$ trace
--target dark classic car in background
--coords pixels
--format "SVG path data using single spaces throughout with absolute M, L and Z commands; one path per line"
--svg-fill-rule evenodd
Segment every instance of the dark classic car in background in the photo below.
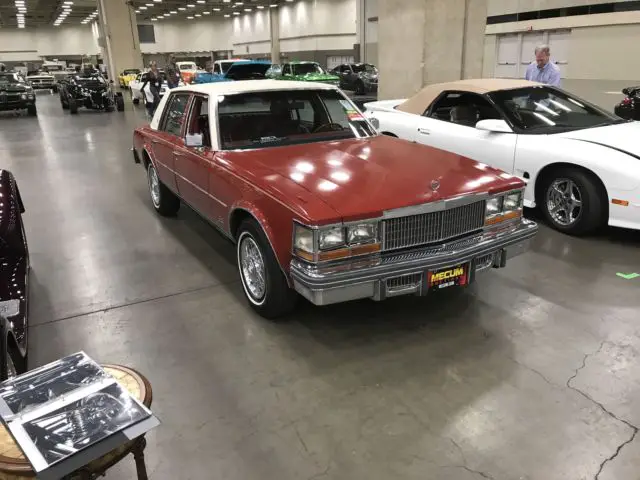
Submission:
M 356 95 L 364 95 L 368 93 L 377 93 L 378 87 L 378 70 L 374 65 L 365 63 L 359 63 L 355 64 L 343 64 L 334 68 L 331 73 L 340 77 L 340 88 L 347 90 L 354 91 Z
M 627 96 L 619 103 L 615 106 L 614 111 L 615 114 L 620 117 L 629 120 L 640 120 L 640 86 L 635 86 L 622 89 L 622 93 Z
M 0 170 L 0 335 L 0 352 L 4 352 L 0 359 L 0 376 L 4 379 L 9 375 L 19 374 L 27 371 L 27 317 L 29 256 L 22 216 L 24 212 L 24 206 L 14 177 L 8 170 Z
M 163 98 L 150 125 L 135 129 L 133 140 L 134 160 L 145 167 L 153 207 L 162 215 L 176 215 L 182 201 L 191 206 L 236 244 L 238 269 L 248 303 L 260 314 L 271 319 L 290 312 L 299 293 L 317 306 L 364 298 L 378 300 L 405 294 L 422 295 L 449 287 L 463 287 L 475 281 L 478 272 L 506 265 L 508 259 L 525 251 L 538 225 L 522 218 L 523 182 L 518 178 L 458 155 L 381 135 L 337 86 L 310 83 L 259 80 L 196 85 L 175 89 Z
M 37 116 L 36 99 L 35 94 L 32 87 L 28 84 L 20 74 L 12 72 L 0 72 L 0 111 L 7 111 L 26 110 L 29 115 Z
M 35 89 L 46 89 L 51 90 L 56 94 L 58 90 L 58 85 L 57 81 L 53 75 L 47 72 L 39 71 L 28 73 L 26 79 L 27 83 Z
M 74 75 L 70 75 L 64 80 L 60 82 L 59 92 L 60 100 L 63 109 L 69 109 L 70 113 L 77 114 L 79 107 L 84 107 L 90 109 L 106 111 L 113 111 L 115 107 L 119 111 L 124 111 L 124 100 L 121 92 L 114 92 L 110 85 L 98 71 L 92 70 L 85 70 Z

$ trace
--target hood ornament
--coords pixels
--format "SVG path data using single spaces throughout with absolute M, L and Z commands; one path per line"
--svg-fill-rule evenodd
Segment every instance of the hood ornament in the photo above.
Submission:
M 433 181 L 432 179 L 431 185 L 430 185 L 433 192 L 436 192 L 440 187 L 440 183 L 439 181 L 434 179 Z

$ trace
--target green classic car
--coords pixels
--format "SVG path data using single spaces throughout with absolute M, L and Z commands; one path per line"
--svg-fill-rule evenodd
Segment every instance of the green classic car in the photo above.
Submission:
M 304 61 L 286 63 L 271 69 L 266 74 L 267 77 L 281 80 L 290 80 L 316 82 L 326 83 L 339 86 L 340 82 L 340 77 L 326 72 L 317 62 Z

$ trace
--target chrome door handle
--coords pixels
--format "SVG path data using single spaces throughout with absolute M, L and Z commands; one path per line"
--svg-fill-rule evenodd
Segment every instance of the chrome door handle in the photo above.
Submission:
M 153 139 L 152 138 L 152 143 L 155 144 L 159 143 L 159 140 Z
M 184 154 L 180 152 L 176 151 L 173 152 L 174 156 L 184 156 Z
M 418 132 L 421 134 L 428 135 L 430 134 L 430 130 L 423 128 L 418 128 Z

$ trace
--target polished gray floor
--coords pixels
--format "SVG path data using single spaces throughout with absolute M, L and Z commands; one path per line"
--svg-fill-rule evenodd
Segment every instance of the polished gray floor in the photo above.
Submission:
M 244 300 L 234 267 L 233 247 L 193 213 L 184 208 L 176 219 L 162 219 L 151 210 L 143 169 L 133 164 L 129 149 L 133 126 L 145 122 L 142 112 L 127 104 L 127 112 L 64 114 L 55 96 L 39 95 L 39 118 L 0 116 L 0 165 L 16 173 L 27 208 L 25 219 L 32 258 L 30 357 L 32 367 L 82 349 L 100 361 L 134 366 L 149 377 L 154 391 L 153 407 L 163 424 L 148 436 L 147 461 L 152 480 L 425 479 L 443 480 L 518 479 L 640 479 L 640 367 L 640 278 L 626 281 L 615 273 L 640 272 L 640 234 L 611 228 L 591 238 L 569 238 L 543 227 L 530 253 L 512 261 L 507 269 L 492 271 L 466 293 L 424 298 L 398 298 L 381 304 L 366 301 L 324 308 L 302 304 L 289 323 L 271 323 L 254 315 Z M 108 479 L 132 479 L 134 462 L 124 462 L 108 473 Z

